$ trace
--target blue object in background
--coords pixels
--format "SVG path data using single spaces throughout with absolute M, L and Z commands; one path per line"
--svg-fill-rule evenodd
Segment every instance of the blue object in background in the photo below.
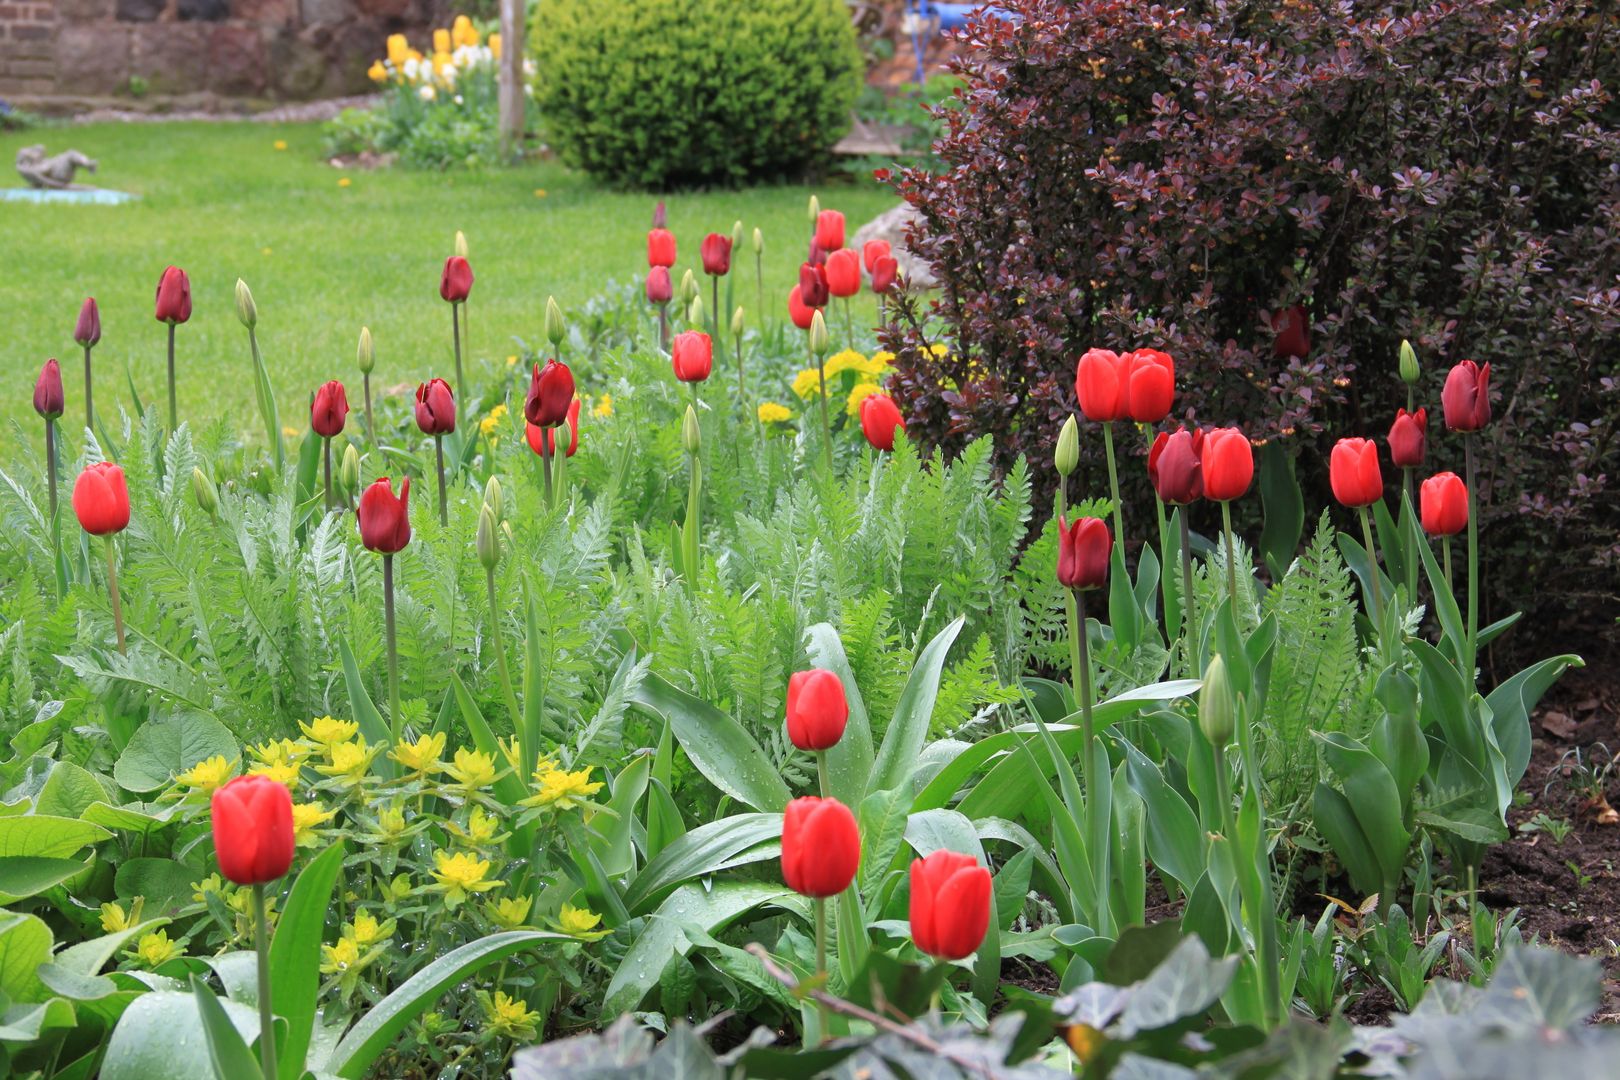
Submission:
M 923 59 L 924 48 L 922 27 L 927 24 L 936 24 L 939 32 L 955 31 L 965 27 L 973 11 L 985 5 L 981 2 L 945 2 L 941 0 L 908 0 L 908 12 L 911 16 L 911 35 L 916 65 L 916 81 L 919 87 L 924 84 L 926 75 Z M 996 5 L 990 3 L 989 8 L 995 9 Z

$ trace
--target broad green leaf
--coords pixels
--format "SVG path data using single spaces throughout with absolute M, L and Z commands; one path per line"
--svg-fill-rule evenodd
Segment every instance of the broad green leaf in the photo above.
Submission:
M 201 761 L 218 756 L 232 762 L 240 758 L 240 749 L 232 733 L 215 718 L 201 712 L 183 711 L 140 725 L 118 758 L 113 771 L 114 779 L 123 789 L 138 793 L 156 791 L 169 785 L 175 776 Z
M 338 842 L 326 848 L 299 872 L 278 919 L 270 949 L 271 997 L 275 1015 L 288 1021 L 287 1037 L 277 1064 L 281 1080 L 298 1080 L 302 1072 L 318 1005 L 320 950 L 323 930 L 343 861 L 344 847 Z
M 353 719 L 358 723 L 360 732 L 369 745 L 391 742 L 391 729 L 372 701 L 367 691 L 355 657 L 346 640 L 340 637 L 337 642 Z M 387 780 L 393 778 L 396 773 L 393 761 L 384 753 L 374 759 L 372 769 Z
M 59 997 L 54 997 L 41 1003 L 32 1005 L 15 1005 L 6 1010 L 0 1022 L 0 1042 L 33 1043 L 52 1030 L 71 1029 L 76 1025 L 75 1007 L 69 1001 Z M 0 1066 L 4 1066 L 4 1048 L 0 1046 Z M 57 1077 L 63 1075 L 59 1071 L 53 1075 Z
M 263 1075 L 258 1062 L 221 1004 L 202 979 L 195 975 L 190 978 L 191 989 L 197 1005 L 215 1074 L 221 1080 L 262 1080 Z M 303 1071 L 301 1060 L 292 1066 L 295 1076 L 301 1075 Z
M 909 790 L 909 781 L 918 757 L 926 740 L 943 669 L 950 648 L 965 623 L 965 617 L 959 616 L 936 635 L 919 656 L 896 705 L 895 713 L 876 756 L 866 787 L 866 793 L 896 789 Z
M 849 709 L 849 717 L 843 737 L 825 753 L 832 794 L 851 807 L 859 805 L 872 770 L 874 751 L 870 721 L 836 629 L 828 623 L 819 623 L 807 630 L 806 645 L 809 662 L 813 665 L 834 672 L 843 684 Z
M 145 897 L 144 911 L 154 915 L 174 915 L 178 909 L 192 903 L 196 890 L 193 884 L 207 875 L 186 863 L 168 859 L 144 857 L 126 860 L 119 865 L 115 877 L 115 892 L 121 900 L 130 900 L 138 896 Z
M 173 822 L 181 804 L 173 802 L 160 806 L 147 803 L 135 803 L 116 805 L 105 802 L 95 802 L 85 809 L 81 816 L 82 820 L 111 829 L 120 829 L 140 833 L 148 832 Z
M 1184 937 L 1167 959 L 1135 987 L 1115 1027 L 1121 1038 L 1130 1038 L 1138 1033 L 1166 1027 L 1185 1019 L 1199 1016 L 1219 999 L 1231 981 L 1238 959 L 1235 955 L 1212 960 L 1202 941 L 1196 936 Z
M 202 1015 L 193 993 L 165 990 L 146 993 L 133 1002 L 121 1016 L 109 1041 L 99 1080 L 212 1080 L 215 1075 Z M 217 1002 L 244 1041 L 250 1043 L 258 1037 L 259 1025 L 258 1011 L 235 1002 Z
M 1295 556 L 1303 533 L 1304 519 L 1303 496 L 1295 474 L 1294 460 L 1280 441 L 1272 440 L 1260 452 L 1258 485 L 1263 507 L 1263 526 L 1259 544 L 1259 551 L 1274 580 L 1280 580 Z
M 1316 826 L 1346 869 L 1357 889 L 1366 897 L 1383 889 L 1382 871 L 1371 844 L 1351 805 L 1342 793 L 1322 781 L 1315 787 L 1313 808 Z
M 66 880 L 82 870 L 91 863 L 70 859 L 36 856 L 0 856 L 0 905 L 8 905 L 22 899 L 36 895 Z
M 616 878 L 630 873 L 634 865 L 632 834 L 636 807 L 642 800 L 649 782 L 652 756 L 649 752 L 636 755 L 613 779 L 611 798 L 607 806 L 612 813 L 604 816 L 606 824 L 591 835 L 590 843 L 608 877 Z
M 74 819 L 34 814 L 0 818 L 0 856 L 33 856 L 51 858 L 63 858 L 73 855 L 85 846 L 110 838 L 112 834 L 100 826 Z
M 53 935 L 45 923 L 34 915 L 0 912 L 0 992 L 13 1002 L 29 1003 L 45 1000 L 48 995 L 37 974 L 39 965 L 49 960 L 53 943 Z
M 1485 700 L 1491 711 L 1491 726 L 1506 762 L 1508 781 L 1515 785 L 1522 778 L 1530 760 L 1531 749 L 1529 715 L 1546 691 L 1569 667 L 1584 667 L 1584 661 L 1575 654 L 1566 654 L 1542 660 L 1517 673 L 1495 688 Z
M 731 717 L 705 702 L 679 690 L 656 674 L 649 672 L 636 691 L 634 702 L 665 720 L 671 727 L 674 736 L 699 772 L 721 791 L 755 810 L 781 812 L 791 795 L 787 785 L 753 737 Z
M 900 791 L 874 792 L 860 803 L 858 816 L 861 845 L 861 865 L 857 881 L 860 893 L 870 901 L 876 888 L 891 869 L 907 828 L 908 814 L 907 800 Z
M 167 925 L 170 920 L 163 918 L 144 920 L 137 926 L 77 943 L 67 947 L 55 956 L 55 964 L 77 974 L 94 975 L 117 953 L 138 937 Z
M 1330 732 L 1319 736 L 1326 762 L 1339 778 L 1346 797 L 1354 811 L 1381 870 L 1381 884 L 1399 880 L 1411 838 L 1401 819 L 1401 799 L 1393 778 L 1386 767 L 1362 744 L 1341 732 Z
M 57 761 L 35 801 L 34 813 L 79 819 L 90 805 L 112 798 L 117 793 L 108 791 L 97 777 L 84 768 L 67 761 Z
M 782 819 L 780 814 L 752 813 L 729 816 L 700 826 L 672 841 L 651 859 L 625 890 L 624 901 L 632 914 L 644 914 L 662 901 L 669 890 L 694 879 L 708 877 L 725 869 L 774 857 L 779 853 Z

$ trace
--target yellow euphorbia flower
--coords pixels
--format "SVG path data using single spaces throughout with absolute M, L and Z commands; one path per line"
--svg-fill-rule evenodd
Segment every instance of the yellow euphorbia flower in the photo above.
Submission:
M 322 944 L 323 961 L 320 966 L 320 972 L 324 974 L 338 974 L 348 969 L 358 962 L 360 957 L 360 946 L 352 937 L 342 936 L 334 944 Z
M 296 784 L 300 775 L 300 768 L 297 764 L 289 763 L 260 764 L 249 770 L 249 775 L 264 776 L 290 788 Z
M 486 905 L 486 912 L 492 921 L 504 929 L 511 930 L 522 928 L 525 924 L 532 905 L 532 897 L 511 898 L 507 897 Z
M 470 814 L 465 828 L 449 823 L 449 828 L 460 838 L 475 847 L 489 846 L 496 836 L 500 825 L 499 820 L 486 812 L 480 807 L 475 806 Z
M 197 763 L 189 769 L 176 775 L 175 781 L 192 789 L 191 794 L 206 795 L 223 785 L 230 777 L 233 765 L 222 756 L 217 755 Z
M 456 751 L 453 762 L 446 770 L 459 786 L 470 793 L 477 789 L 485 788 L 492 784 L 498 775 L 492 756 L 462 747 Z
M 481 434 L 487 438 L 495 434 L 498 430 L 508 411 L 506 403 L 497 403 L 487 415 L 480 420 L 479 428 Z
M 759 421 L 765 424 L 786 422 L 792 419 L 793 413 L 786 407 L 778 403 L 766 401 L 760 404 L 757 409 L 757 416 Z
M 438 759 L 446 746 L 447 737 L 445 733 L 441 732 L 436 734 L 425 735 L 410 743 L 403 743 L 389 753 L 389 757 L 400 764 L 409 771 L 420 776 L 439 771 L 444 767 L 444 763 Z
M 585 805 L 591 796 L 604 786 L 603 782 L 590 782 L 591 767 L 571 772 L 557 768 L 550 759 L 543 759 L 534 774 L 534 781 L 538 789 L 535 795 L 520 801 L 521 805 L 539 807 L 549 806 L 561 812 Z
M 356 913 L 353 923 L 345 925 L 345 936 L 352 938 L 362 948 L 384 941 L 391 937 L 396 927 L 396 921 L 392 919 L 381 921 L 368 912 L 361 911 Z
M 342 743 L 328 747 L 330 763 L 315 766 L 317 771 L 334 778 L 355 782 L 365 776 L 371 761 L 382 747 L 368 748 L 363 737 L 359 737 L 355 741 Z
M 321 825 L 333 818 L 337 812 L 325 810 L 317 803 L 300 803 L 293 805 L 292 812 L 295 846 L 312 846 L 318 841 L 314 831 Z
M 596 929 L 602 917 L 586 908 L 577 908 L 564 902 L 558 915 L 558 925 L 561 932 L 582 940 L 597 940 L 607 935 L 609 931 Z
M 496 991 L 492 996 L 482 991 L 478 995 L 486 1015 L 489 1033 L 505 1038 L 528 1041 L 537 1037 L 536 1022 L 540 1013 L 528 1009 L 522 1001 L 511 997 L 503 991 Z
M 104 932 L 111 934 L 123 931 L 138 923 L 139 899 L 131 913 L 127 915 L 120 904 L 110 902 L 100 905 L 100 922 Z
M 612 395 L 604 392 L 590 412 L 593 417 L 604 419 L 613 415 L 614 409 Z
M 441 850 L 433 852 L 436 868 L 433 872 L 436 883 L 433 889 L 444 892 L 446 908 L 454 909 L 471 894 L 487 891 L 499 887 L 500 881 L 486 880 L 491 864 L 465 851 L 451 855 Z
M 135 951 L 139 960 L 147 966 L 154 968 L 178 956 L 183 955 L 183 950 L 179 944 L 170 940 L 165 930 L 160 929 L 141 937 Z
M 405 831 L 406 822 L 403 810 L 397 806 L 391 806 L 381 809 L 378 813 L 377 829 L 385 837 L 391 839 L 396 838 Z
M 213 893 L 222 895 L 223 883 L 219 873 L 212 873 L 201 880 L 192 883 L 194 901 L 198 903 L 206 903 L 208 894 Z
M 358 731 L 359 724 L 354 721 L 339 721 L 327 715 L 316 719 L 309 724 L 300 722 L 300 727 L 306 737 L 316 744 L 326 746 L 349 741 Z
M 301 761 L 307 754 L 307 749 L 292 739 L 283 738 L 279 740 L 273 740 L 251 747 L 251 754 L 258 761 L 264 764 L 274 764 Z

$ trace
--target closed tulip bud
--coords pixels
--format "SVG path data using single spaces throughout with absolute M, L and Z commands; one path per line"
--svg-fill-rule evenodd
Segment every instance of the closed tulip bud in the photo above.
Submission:
M 350 493 L 356 493 L 360 487 L 360 455 L 354 444 L 350 443 L 345 448 L 339 467 L 339 482 L 344 490 Z
M 729 273 L 732 247 L 731 237 L 718 233 L 709 233 L 700 246 L 700 256 L 704 272 L 711 276 L 722 276 Z
M 674 235 L 665 228 L 656 227 L 648 233 L 648 267 L 661 267 L 667 269 L 676 262 L 677 247 Z
M 130 519 L 130 499 L 123 471 L 118 465 L 105 461 L 88 466 L 76 480 L 71 501 L 76 516 L 83 530 L 92 535 L 106 535 L 124 530 Z
M 1489 400 L 1489 386 L 1490 364 L 1479 365 L 1471 360 L 1464 360 L 1453 367 L 1449 373 L 1442 391 L 1442 402 L 1446 426 L 1454 431 L 1465 432 L 1477 431 L 1488 425 L 1491 419 L 1491 408 Z
M 194 467 L 191 478 L 191 484 L 194 498 L 199 508 L 211 517 L 216 513 L 218 505 L 218 496 L 216 487 L 209 477 L 198 467 Z
M 691 300 L 697 298 L 700 294 L 700 290 L 693 273 L 691 269 L 687 269 L 683 274 L 680 285 L 680 296 L 682 304 L 690 304 Z
M 1106 523 L 1100 518 L 1078 517 L 1071 523 L 1059 518 L 1059 553 L 1057 576 L 1060 583 L 1069 589 L 1085 591 L 1102 587 L 1106 584 L 1112 548 L 1112 538 Z
M 701 296 L 693 296 L 688 306 L 687 310 L 688 322 L 692 325 L 702 325 L 705 320 L 705 307 Z
M 1057 441 L 1054 457 L 1054 464 L 1060 476 L 1066 477 L 1072 474 L 1077 467 L 1079 459 L 1078 434 L 1078 425 L 1072 413 L 1064 422 Z
M 415 396 L 415 418 L 420 430 L 428 436 L 440 436 L 454 432 L 456 424 L 456 408 L 452 391 L 448 383 L 442 378 L 435 378 L 424 384 L 419 384 Z
M 825 356 L 830 347 L 830 343 L 825 321 L 819 308 L 813 313 L 809 330 L 809 347 L 812 354 L 818 357 Z
M 217 860 L 223 877 L 238 885 L 261 885 L 282 877 L 290 867 L 294 856 L 295 840 L 291 797 L 286 785 L 267 776 L 251 774 L 237 777 L 214 791 L 211 800 L 211 822 Z
M 469 252 L 467 240 L 463 231 L 458 229 L 455 233 L 453 251 L 454 255 L 458 256 L 464 259 L 468 258 Z
M 892 291 L 898 280 L 898 273 L 899 267 L 898 260 L 892 256 L 883 256 L 877 259 L 871 275 L 872 289 L 874 293 L 885 295 Z
M 799 286 L 801 301 L 807 306 L 813 308 L 821 308 L 827 305 L 830 293 L 825 267 L 808 261 L 800 267 Z
M 362 544 L 369 550 L 382 554 L 393 554 L 403 549 L 409 542 L 411 535 L 408 511 L 409 476 L 402 483 L 399 496 L 395 497 L 388 477 L 380 477 L 364 490 L 360 497 L 356 510 Z
M 348 408 L 345 390 L 341 381 L 332 380 L 318 388 L 313 399 L 311 409 L 311 428 L 323 438 L 333 438 L 344 430 Z
M 1402 339 L 1399 351 L 1399 373 L 1402 380 L 1409 385 L 1414 385 L 1420 380 L 1420 369 L 1416 353 L 1409 341 Z
M 75 326 L 74 337 L 75 342 L 84 348 L 90 348 L 98 344 L 101 338 L 101 326 L 98 307 L 94 298 L 86 298 L 82 306 Z
M 497 521 L 502 520 L 504 508 L 504 491 L 497 476 L 491 476 L 485 487 L 483 503 L 491 509 Z
M 1125 375 L 1128 360 L 1110 350 L 1093 348 L 1086 351 L 1077 363 L 1076 376 L 1076 393 L 1082 413 L 1089 421 L 1106 423 L 1123 418 L 1127 415 L 1128 397 Z
M 739 337 L 743 334 L 745 326 L 744 319 L 744 307 L 738 306 L 735 310 L 731 320 L 730 329 L 731 334 L 734 338 Z
M 441 276 L 440 291 L 442 299 L 453 304 L 467 301 L 474 280 L 474 276 L 467 259 L 462 256 L 454 255 L 446 259 Z
M 819 213 L 816 220 L 815 241 L 821 249 L 830 254 L 845 247 L 845 217 L 841 212 L 834 210 L 826 210 Z
M 649 303 L 657 305 L 667 304 L 673 297 L 673 287 L 668 268 L 661 266 L 655 266 L 649 270 L 646 283 L 646 297 Z
M 187 322 L 193 312 L 189 280 L 184 270 L 171 265 L 164 270 L 156 291 L 155 304 L 155 319 L 172 325 Z
M 665 204 L 661 199 L 655 205 L 652 220 L 652 227 L 661 229 L 667 227 L 667 212 Z
M 790 318 L 794 325 L 801 330 L 806 330 L 810 328 L 815 311 L 803 302 L 801 288 L 796 285 L 790 291 L 788 298 L 788 306 Z
M 65 410 L 65 393 L 59 363 L 55 358 L 50 358 L 43 364 L 33 392 L 33 406 L 40 417 L 49 421 L 59 418 Z
M 909 914 L 912 939 L 922 953 L 944 960 L 960 960 L 975 953 L 983 942 L 989 926 L 992 886 L 991 873 L 972 856 L 941 849 L 911 863 Z
M 845 248 L 831 252 L 824 267 L 828 291 L 831 296 L 843 298 L 852 297 L 860 291 L 862 281 L 860 255 L 852 249 Z
M 873 449 L 891 453 L 899 434 L 905 431 L 905 421 L 897 404 L 890 395 L 883 393 L 873 393 L 862 399 L 859 410 L 860 421 L 863 434 Z
M 544 331 L 549 342 L 555 347 L 563 341 L 566 335 L 566 326 L 562 310 L 553 296 L 548 296 L 544 319 Z
M 1174 361 L 1167 353 L 1151 349 L 1135 350 L 1123 358 L 1122 369 L 1126 376 L 1126 382 L 1122 389 L 1123 406 L 1132 420 L 1144 424 L 1156 424 L 1163 420 L 1169 412 L 1174 396 Z
M 1203 481 L 1201 457 L 1203 448 L 1203 432 L 1196 429 L 1190 432 L 1179 427 L 1175 432 L 1160 432 L 1150 450 L 1148 468 L 1150 479 L 1159 497 L 1163 502 L 1175 505 L 1186 505 L 1199 499 L 1203 493 Z
M 1238 428 L 1218 428 L 1205 431 L 1200 457 L 1204 496 L 1212 501 L 1223 502 L 1239 498 L 1247 492 L 1253 480 L 1254 465 L 1252 445 Z
M 1469 512 L 1469 494 L 1463 480 L 1453 472 L 1442 472 L 1425 480 L 1420 487 L 1420 519 L 1425 532 L 1433 536 L 1448 536 L 1457 534 L 1467 527 Z
M 781 849 L 781 865 L 785 885 L 802 895 L 819 899 L 834 896 L 848 888 L 859 867 L 861 846 L 857 823 L 850 809 L 836 799 L 806 796 L 792 800 L 784 810 Z
M 499 531 L 496 517 L 487 501 L 480 510 L 475 539 L 475 552 L 480 563 L 486 570 L 493 571 L 498 566 L 500 555 Z
M 1362 438 L 1347 438 L 1337 441 L 1330 455 L 1330 481 L 1334 496 L 1342 504 L 1351 508 L 1365 507 L 1380 500 L 1384 495 L 1376 444 L 1370 440 Z
M 734 221 L 730 236 L 732 251 L 740 247 L 743 238 L 744 226 L 740 219 Z
M 1235 732 L 1235 703 L 1225 663 L 1221 655 L 1216 653 L 1206 669 L 1198 703 L 1198 720 L 1201 731 L 1212 746 L 1225 747 L 1231 740 Z
M 675 336 L 672 343 L 672 366 L 678 380 L 689 383 L 701 382 L 708 378 L 712 369 L 712 344 L 709 334 L 697 331 L 686 331 Z
M 1426 409 L 1421 407 L 1409 414 L 1404 408 L 1399 409 L 1387 437 L 1393 463 L 1397 467 L 1405 468 L 1420 467 L 1424 461 L 1426 448 Z
M 808 205 L 808 219 L 813 228 L 817 223 L 821 212 L 819 200 L 817 196 L 813 194 L 809 196 Z
M 552 359 L 543 367 L 535 364 L 529 392 L 524 405 L 525 417 L 529 423 L 539 427 L 553 427 L 565 421 L 570 403 L 574 400 L 575 384 L 570 368 L 558 361 Z
M 238 278 L 235 287 L 235 299 L 236 309 L 239 320 L 245 328 L 252 329 L 256 328 L 256 306 L 250 290 L 244 280 Z
M 682 429 L 682 439 L 684 448 L 687 453 L 696 456 L 700 451 L 701 439 L 700 426 L 696 411 L 692 405 L 688 404 L 683 420 Z
M 786 702 L 786 726 L 789 739 L 797 749 L 811 751 L 826 750 L 837 744 L 845 731 L 849 710 L 843 684 L 836 674 L 826 669 L 815 668 L 791 674 L 788 684 Z
M 752 238 L 753 248 L 756 256 L 763 254 L 764 248 L 764 237 L 761 229 L 757 227 L 753 230 Z
M 360 371 L 364 374 L 369 374 L 373 371 L 375 363 L 374 348 L 371 332 L 368 327 L 362 327 L 359 337 L 357 349 L 357 360 Z

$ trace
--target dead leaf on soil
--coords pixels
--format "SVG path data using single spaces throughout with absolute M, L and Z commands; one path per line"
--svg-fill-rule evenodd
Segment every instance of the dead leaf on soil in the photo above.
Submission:
M 1603 795 L 1600 794 L 1582 803 L 1581 810 L 1594 824 L 1603 825 L 1620 825 L 1620 813 L 1611 806 Z
M 1566 713 L 1555 710 L 1549 710 L 1541 716 L 1541 725 L 1544 730 L 1555 737 L 1565 740 L 1570 740 L 1573 736 L 1577 725 L 1575 720 Z

